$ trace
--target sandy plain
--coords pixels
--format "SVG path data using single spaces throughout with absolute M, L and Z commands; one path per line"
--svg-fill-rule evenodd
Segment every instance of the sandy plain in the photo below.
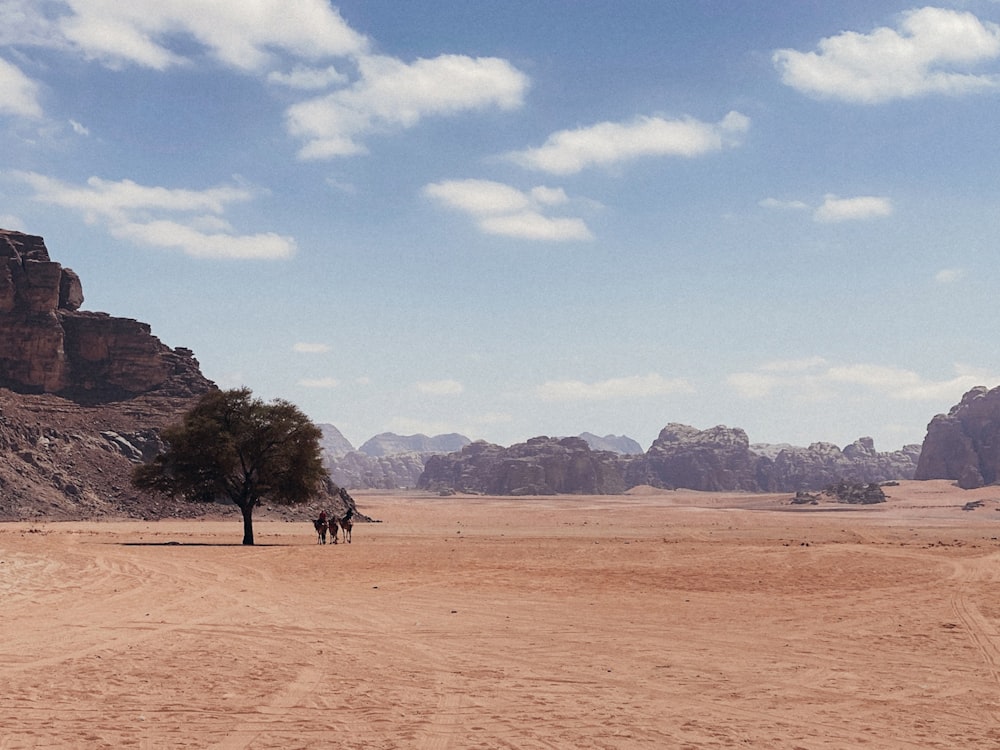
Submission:
M 639 491 L 626 496 L 519 498 L 355 494 L 360 509 L 382 523 L 356 525 L 352 544 L 319 546 L 306 518 L 301 522 L 257 521 L 257 547 L 241 547 L 239 513 L 224 521 L 0 524 L 0 748 L 434 748 L 994 748 L 1000 740 L 1000 487 L 964 492 L 945 482 L 908 482 L 891 489 L 888 503 L 859 509 L 829 504 L 792 509 L 787 496 Z

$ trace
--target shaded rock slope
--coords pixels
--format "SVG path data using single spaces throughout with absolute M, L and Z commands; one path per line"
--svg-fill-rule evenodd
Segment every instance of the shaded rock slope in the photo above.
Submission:
M 1000 476 L 1000 387 L 990 389 L 980 386 L 969 390 L 947 414 L 937 414 L 929 423 L 915 474 L 916 479 L 955 479 L 961 488 L 972 489 L 997 483 Z

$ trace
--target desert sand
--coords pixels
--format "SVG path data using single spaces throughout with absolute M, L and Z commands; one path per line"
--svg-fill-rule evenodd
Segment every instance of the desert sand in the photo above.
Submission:
M 902 483 L 885 504 L 860 508 L 829 504 L 792 508 L 787 496 L 639 491 L 624 496 L 508 498 L 355 493 L 361 511 L 382 522 L 355 525 L 353 544 L 318 546 L 308 520 L 256 522 L 257 547 L 243 548 L 238 511 L 221 521 L 13 523 L 0 526 L 0 748 L 451 748 L 1000 748 L 1000 487 L 965 492 L 938 481 Z

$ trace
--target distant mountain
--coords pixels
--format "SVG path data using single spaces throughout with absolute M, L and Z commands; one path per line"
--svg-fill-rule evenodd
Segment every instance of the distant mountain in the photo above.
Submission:
M 372 457 L 380 457 L 406 453 L 436 454 L 441 453 L 449 453 L 460 450 L 472 442 L 467 437 L 454 433 L 429 437 L 423 434 L 403 436 L 388 432 L 374 436 L 363 444 L 358 450 L 362 453 Z
M 592 450 L 601 451 L 608 451 L 623 455 L 638 455 L 644 452 L 640 444 L 634 440 L 624 435 L 616 436 L 611 434 L 600 437 L 589 432 L 585 432 L 577 436 L 586 442 Z
M 356 449 L 354 447 L 333 424 L 317 424 L 323 433 L 320 443 L 323 454 L 331 458 L 340 458 Z

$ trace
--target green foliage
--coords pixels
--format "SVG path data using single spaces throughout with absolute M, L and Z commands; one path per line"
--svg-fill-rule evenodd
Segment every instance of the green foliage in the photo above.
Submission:
M 323 465 L 320 445 L 321 431 L 293 404 L 280 399 L 267 403 L 253 397 L 248 388 L 214 391 L 203 396 L 181 423 L 162 430 L 161 437 L 169 447 L 151 462 L 136 467 L 131 480 L 135 486 L 192 501 L 230 500 L 242 510 L 244 521 L 244 544 L 253 544 L 252 510 L 263 501 L 281 505 L 304 503 L 317 494 L 327 472 Z

